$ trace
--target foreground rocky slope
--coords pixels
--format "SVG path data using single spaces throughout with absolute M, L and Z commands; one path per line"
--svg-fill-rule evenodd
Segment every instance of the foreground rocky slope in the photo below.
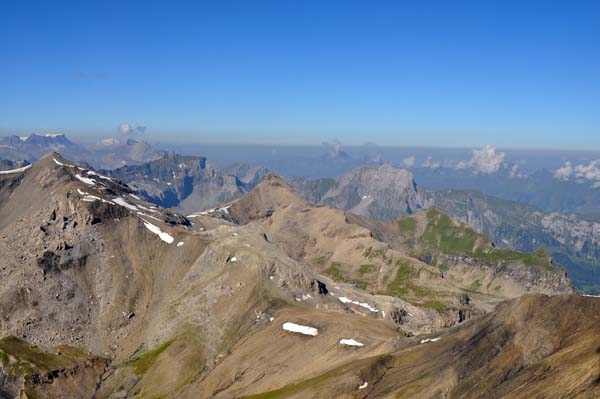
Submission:
M 258 397 L 381 397 L 403 389 L 407 382 L 394 376 L 406 360 L 415 371 L 413 391 L 420 397 L 439 397 L 434 383 L 429 391 L 426 383 L 436 371 L 454 377 L 456 362 L 433 362 L 440 344 L 455 357 L 469 359 L 479 355 L 495 369 L 494 357 L 512 356 L 509 337 L 470 347 L 468 336 L 489 336 L 490 311 L 503 300 L 527 293 L 556 294 L 573 291 L 568 279 L 545 258 L 495 250 L 486 239 L 440 212 L 422 212 L 410 218 L 415 221 L 375 222 L 325 206 L 315 206 L 302 199 L 280 179 L 270 175 L 251 192 L 233 202 L 188 219 L 141 200 L 129 186 L 52 153 L 28 168 L 0 175 L 0 251 L 5 255 L 0 260 L 0 392 L 3 397 L 86 398 L 237 398 L 254 395 Z M 498 322 L 519 336 L 527 319 L 541 324 L 560 341 L 540 335 L 542 349 L 522 342 L 536 351 L 521 364 L 530 368 L 549 360 L 558 349 L 575 339 L 585 339 L 586 346 L 566 346 L 573 361 L 585 361 L 597 334 L 586 336 L 587 329 L 567 328 L 570 317 L 588 317 L 598 310 L 597 299 L 566 296 L 564 301 L 534 299 L 516 322 L 504 322 L 504 310 Z M 572 372 L 558 366 L 556 375 L 544 370 L 541 375 L 567 378 Z M 569 315 L 568 301 L 575 301 L 583 311 Z M 578 379 L 581 393 L 589 389 L 588 379 Z M 528 299 L 520 299 L 500 307 L 511 309 Z M 507 384 L 521 381 L 503 373 Z M 563 386 L 556 387 L 556 398 L 565 392 Z M 448 376 L 447 388 L 458 384 Z
M 443 334 L 397 352 L 349 363 L 325 373 L 282 389 L 250 398 L 316 398 L 329 397 L 352 398 L 403 398 L 407 397 L 430 398 L 597 398 L 600 394 L 598 381 L 599 315 L 600 299 L 571 296 L 538 296 L 523 297 L 502 303 L 494 313 L 461 325 Z M 557 309 L 562 309 L 558 314 L 553 313 Z

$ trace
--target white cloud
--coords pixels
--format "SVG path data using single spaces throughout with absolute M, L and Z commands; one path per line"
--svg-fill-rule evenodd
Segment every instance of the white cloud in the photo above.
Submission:
M 592 182 L 594 188 L 600 188 L 600 160 L 592 160 L 587 165 L 579 164 L 574 166 L 570 161 L 566 161 L 564 165 L 555 171 L 554 176 L 557 179 L 566 181 L 573 179 L 579 183 L 583 183 L 587 181 Z
M 416 161 L 415 156 L 409 156 L 403 160 L 403 165 L 406 167 L 412 167 L 415 165 Z
M 496 152 L 496 148 L 490 145 L 486 145 L 480 149 L 472 149 L 473 157 L 468 161 L 463 161 L 458 163 L 455 168 L 458 169 L 465 169 L 470 168 L 474 170 L 475 172 L 485 174 L 492 174 L 497 172 L 501 167 L 506 154 L 503 152 Z
M 119 133 L 123 135 L 131 135 L 137 133 L 145 133 L 147 129 L 147 126 L 139 125 L 135 127 L 128 123 L 124 122 L 124 123 L 119 124 L 118 129 Z
M 127 135 L 131 134 L 135 132 L 135 129 L 128 123 L 121 123 L 120 125 L 119 123 L 118 129 L 119 133 L 123 135 Z
M 509 172 L 509 178 L 513 179 L 517 178 L 518 179 L 524 179 L 528 177 L 528 173 L 519 170 L 519 164 L 513 164 Z
M 566 161 L 564 165 L 555 171 L 554 176 L 556 179 L 563 180 L 568 180 L 571 176 L 573 173 L 573 169 L 572 165 L 570 161 Z
M 431 156 L 428 156 L 425 161 L 421 164 L 421 166 L 427 168 L 436 169 L 441 167 L 441 163 L 438 161 L 436 161 L 434 162 Z
M 595 160 L 586 165 L 579 165 L 575 166 L 574 171 L 576 178 L 584 179 L 589 180 L 600 180 L 600 160 Z

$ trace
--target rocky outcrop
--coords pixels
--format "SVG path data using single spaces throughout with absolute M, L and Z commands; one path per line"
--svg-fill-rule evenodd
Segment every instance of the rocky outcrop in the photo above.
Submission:
M 397 169 L 388 164 L 378 167 L 367 166 L 356 169 L 335 179 L 324 179 L 313 181 L 304 181 L 296 180 L 291 182 L 292 186 L 302 195 L 315 203 L 331 205 L 344 210 L 373 219 L 384 220 L 412 213 L 432 205 L 429 195 L 416 184 L 411 173 L 404 169 Z

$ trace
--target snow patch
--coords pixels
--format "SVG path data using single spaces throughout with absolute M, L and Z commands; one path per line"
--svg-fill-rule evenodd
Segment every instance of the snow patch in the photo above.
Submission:
M 364 389 L 368 386 L 368 382 L 365 382 L 357 388 L 360 390 Z
M 360 347 L 364 346 L 364 344 L 353 339 L 341 339 L 339 342 L 340 344 L 348 346 L 353 346 Z
M 146 214 L 138 211 L 137 214 L 138 215 L 150 218 L 155 220 L 159 222 L 163 222 L 164 221 L 151 215 Z
M 181 241 L 177 243 L 177 247 L 180 247 L 184 245 L 184 243 L 185 242 Z
M 30 165 L 25 166 L 20 168 L 10 170 L 0 171 L 0 175 L 2 175 L 16 173 L 22 172 L 26 170 L 32 166 Z
M 138 208 L 136 206 L 129 203 L 122 198 L 120 196 L 119 198 L 115 198 L 114 201 L 117 204 L 126 208 L 130 210 L 138 210 Z
M 430 342 L 435 342 L 441 339 L 441 337 L 435 337 L 437 338 L 426 339 L 422 339 L 420 342 L 420 344 L 422 344 Z
M 299 333 L 306 335 L 315 336 L 318 334 L 318 329 L 313 327 L 300 325 L 294 323 L 288 322 L 287 322 L 283 324 L 282 328 L 287 331 Z
M 367 303 L 365 303 L 357 301 L 352 300 L 345 297 L 339 297 L 340 302 L 345 303 L 343 304 L 350 303 L 351 303 L 355 305 L 363 307 L 369 310 L 369 311 L 377 313 L 378 311 L 379 310 L 374 307 L 373 307 Z
M 86 201 L 100 201 L 103 200 L 99 197 L 92 195 L 86 195 L 83 200 Z
M 84 177 L 78 174 L 76 174 L 75 177 L 79 180 L 86 184 L 91 185 L 95 185 L 96 183 L 96 181 L 95 180 L 90 178 Z
M 159 236 L 160 239 L 169 244 L 171 244 L 174 240 L 174 238 L 169 234 L 165 232 L 161 231 L 162 230 L 158 227 L 142 219 L 146 228 L 155 234 Z
M 64 164 L 59 161 L 55 158 L 53 158 L 53 160 L 56 164 L 60 166 L 64 166 Z
M 111 181 L 113 180 L 112 178 L 99 174 L 93 171 L 87 171 L 87 174 L 91 176 L 96 176 L 103 179 Z M 80 168 L 78 169 L 82 170 L 84 169 Z
M 145 206 L 138 204 L 136 206 L 141 209 L 146 211 L 156 213 L 161 213 L 157 211 L 157 210 L 145 207 Z

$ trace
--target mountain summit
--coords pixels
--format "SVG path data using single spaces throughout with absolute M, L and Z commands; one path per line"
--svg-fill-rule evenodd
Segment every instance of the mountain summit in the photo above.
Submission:
M 395 168 L 390 165 L 386 164 L 379 167 L 369 166 L 359 167 L 336 179 L 323 179 L 314 181 L 298 180 L 293 181 L 292 185 L 306 198 L 316 203 L 328 204 L 361 215 L 374 219 L 389 219 L 402 215 L 409 214 L 432 205 L 428 193 L 416 184 L 412 175 L 408 170 Z

